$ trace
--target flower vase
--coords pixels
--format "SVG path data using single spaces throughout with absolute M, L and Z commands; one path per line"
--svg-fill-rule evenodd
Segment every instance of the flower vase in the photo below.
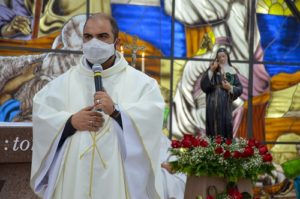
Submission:
M 200 196 L 201 198 L 206 199 L 208 195 L 209 194 L 216 198 L 216 195 L 219 194 L 226 192 L 227 181 L 225 178 L 208 176 L 203 176 L 199 177 L 195 176 L 189 176 L 187 179 L 184 197 L 184 199 L 194 199 Z M 253 195 L 253 189 L 252 191 L 253 185 L 251 181 L 252 180 L 242 179 L 237 182 L 237 185 L 239 192 L 247 192 L 251 195 Z M 211 188 L 212 187 L 215 189 L 209 189 L 207 188 Z

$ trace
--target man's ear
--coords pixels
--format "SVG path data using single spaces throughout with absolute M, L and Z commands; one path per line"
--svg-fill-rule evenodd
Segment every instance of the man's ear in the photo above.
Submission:
M 115 49 L 118 49 L 120 46 L 120 39 L 118 37 L 115 41 L 115 45 L 114 43 Z

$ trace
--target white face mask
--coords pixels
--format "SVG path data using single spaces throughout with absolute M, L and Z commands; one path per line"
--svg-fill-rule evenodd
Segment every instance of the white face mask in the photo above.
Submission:
M 87 60 L 93 64 L 102 64 L 106 61 L 113 55 L 115 54 L 115 52 L 114 43 L 110 44 L 108 44 L 98 39 L 94 38 L 89 41 L 85 43 L 83 43 L 83 53 Z

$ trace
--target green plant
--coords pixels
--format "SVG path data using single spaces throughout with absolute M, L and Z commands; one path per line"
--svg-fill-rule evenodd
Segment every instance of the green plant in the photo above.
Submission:
M 213 138 L 188 135 L 184 135 L 183 140 L 173 140 L 170 150 L 171 154 L 176 157 L 175 161 L 170 162 L 173 171 L 187 174 L 189 176 L 193 175 L 198 176 L 216 176 L 224 178 L 229 182 L 233 182 L 235 183 L 240 179 L 248 179 L 255 181 L 260 174 L 267 174 L 272 175 L 271 171 L 275 168 L 272 163 L 272 156 L 268 151 L 267 147 L 256 140 L 252 139 L 238 138 L 232 139 L 226 139 L 220 136 L 212 137 Z

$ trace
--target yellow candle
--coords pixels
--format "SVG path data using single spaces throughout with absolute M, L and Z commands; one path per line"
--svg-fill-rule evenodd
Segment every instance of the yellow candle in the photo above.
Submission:
M 120 47 L 120 50 L 123 57 L 124 54 L 124 49 L 122 44 Z
M 145 72 L 145 65 L 144 52 L 142 54 L 142 64 L 141 68 L 142 72 Z

